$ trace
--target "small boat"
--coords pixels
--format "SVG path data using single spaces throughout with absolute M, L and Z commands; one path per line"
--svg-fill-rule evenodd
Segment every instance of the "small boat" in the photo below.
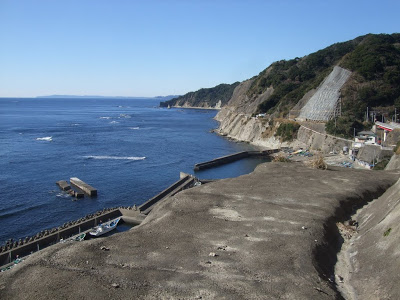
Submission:
M 91 235 L 96 236 L 100 236 L 116 228 L 119 221 L 120 221 L 120 217 L 117 218 L 99 225 L 93 228 L 89 233 Z
M 85 239 L 86 235 L 86 233 L 82 233 L 68 238 L 66 239 L 62 239 L 61 238 L 60 243 L 63 243 L 71 241 L 81 241 Z
M 85 239 L 86 233 L 82 233 L 82 234 L 75 236 L 73 240 L 76 241 L 81 241 Z

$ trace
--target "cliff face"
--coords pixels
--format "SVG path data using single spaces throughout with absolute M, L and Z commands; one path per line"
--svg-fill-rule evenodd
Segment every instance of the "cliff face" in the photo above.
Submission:
M 216 117 L 216 120 L 220 122 L 220 126 L 217 130 L 218 133 L 236 140 L 248 142 L 258 146 L 270 148 L 289 147 L 299 148 L 300 147 L 320 151 L 324 153 L 328 153 L 332 151 L 340 152 L 344 146 L 351 147 L 351 141 L 339 138 L 314 130 L 306 125 L 300 126 L 295 139 L 292 141 L 283 142 L 280 137 L 275 136 L 275 133 L 280 124 L 278 121 L 271 125 L 263 118 L 258 119 L 242 113 L 238 113 L 230 107 L 223 107 Z
M 255 145 L 271 148 L 286 147 L 286 146 L 297 147 L 303 147 L 327 153 L 331 151 L 338 151 L 342 150 L 344 146 L 350 146 L 350 141 L 334 137 L 324 133 L 324 126 L 319 126 L 320 132 L 306 125 L 301 125 L 293 141 L 284 141 L 275 134 L 281 124 L 288 120 L 263 116 L 254 116 L 260 105 L 275 93 L 273 87 L 268 88 L 262 93 L 254 97 L 249 97 L 249 91 L 253 85 L 255 79 L 251 79 L 240 84 L 234 90 L 232 97 L 225 107 L 222 108 L 215 118 L 220 124 L 217 132 L 222 135 L 241 141 L 249 142 Z M 301 111 L 305 104 L 322 90 L 323 91 L 331 76 L 329 73 L 327 77 L 320 86 L 306 93 L 296 106 Z M 336 72 L 341 68 L 335 67 Z M 267 75 L 271 70 L 266 70 Z

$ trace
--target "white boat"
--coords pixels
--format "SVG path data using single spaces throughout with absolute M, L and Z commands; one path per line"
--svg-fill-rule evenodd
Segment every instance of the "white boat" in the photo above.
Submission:
M 100 236 L 106 233 L 111 231 L 116 228 L 119 221 L 120 221 L 120 217 L 117 218 L 112 220 L 111 220 L 102 224 L 100 224 L 92 229 L 89 233 L 91 235 L 96 236 Z

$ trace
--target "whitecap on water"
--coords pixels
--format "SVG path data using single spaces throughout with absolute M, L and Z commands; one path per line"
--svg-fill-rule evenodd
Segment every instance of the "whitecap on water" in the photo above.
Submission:
M 111 160 L 132 160 L 134 161 L 139 160 L 143 160 L 147 157 L 139 157 L 121 156 L 95 156 L 92 155 L 88 156 L 84 156 L 84 158 L 90 159 L 94 159 Z
M 115 121 L 111 121 L 110 124 L 118 124 L 120 122 Z
M 129 127 L 129 129 L 134 130 L 138 130 L 141 128 L 137 127 Z
M 131 115 L 127 114 L 120 114 L 120 118 L 131 118 Z
M 111 117 L 100 117 L 100 119 L 111 119 Z
M 52 141 L 52 136 L 48 137 L 36 138 L 37 141 Z
M 65 193 L 59 193 L 55 195 L 57 196 L 55 197 L 64 198 L 68 198 L 71 196 Z

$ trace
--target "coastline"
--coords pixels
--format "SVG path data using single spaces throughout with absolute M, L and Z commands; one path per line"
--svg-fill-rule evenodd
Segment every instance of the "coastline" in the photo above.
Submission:
M 221 180 L 186 190 L 157 204 L 142 224 L 128 231 L 102 239 L 85 241 L 78 244 L 58 245 L 45 249 L 2 275 L 0 279 L 0 296 L 9 299 L 34 296 L 38 293 L 44 298 L 61 297 L 80 298 L 83 294 L 90 298 L 98 297 L 147 299 L 162 298 L 201 299 L 218 298 L 241 299 L 258 299 L 266 296 L 270 298 L 329 299 L 339 297 L 334 284 L 329 281 L 333 267 L 333 259 L 339 246 L 334 229 L 336 219 L 344 220 L 350 215 L 352 206 L 361 204 L 382 193 L 399 178 L 397 173 L 391 172 L 382 173 L 379 179 L 371 178 L 370 171 L 336 168 L 326 171 L 311 169 L 300 163 L 268 163 L 259 165 L 253 173 L 235 178 Z M 33 274 L 42 273 L 41 280 Z M 102 246 L 108 247 L 109 251 L 100 250 Z M 99 288 L 94 290 L 87 288 L 95 285 Z M 64 285 L 66 279 L 70 284 Z
M 221 108 L 205 107 L 200 107 L 184 106 L 173 106 L 170 108 L 176 108 L 191 109 L 196 109 L 211 110 L 221 110 Z

